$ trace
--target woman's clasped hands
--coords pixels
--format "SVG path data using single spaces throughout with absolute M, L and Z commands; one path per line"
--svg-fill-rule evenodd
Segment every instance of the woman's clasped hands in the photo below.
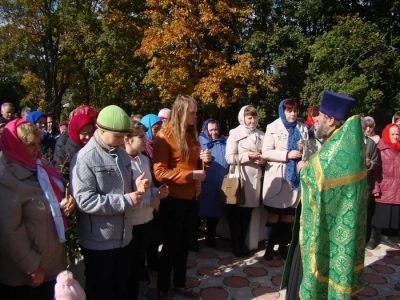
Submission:
M 253 161 L 254 163 L 258 164 L 262 164 L 262 160 L 263 160 L 260 152 L 258 151 L 248 150 L 248 155 L 249 159 Z

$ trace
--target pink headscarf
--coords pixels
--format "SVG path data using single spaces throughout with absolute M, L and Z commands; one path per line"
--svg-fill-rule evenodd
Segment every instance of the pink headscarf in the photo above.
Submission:
M 18 138 L 17 133 L 17 127 L 25 123 L 30 123 L 22 119 L 16 119 L 9 122 L 4 128 L 1 135 L 0 142 L 0 146 L 4 156 L 9 160 L 14 163 L 21 165 L 28 168 L 36 170 L 37 166 L 35 160 L 29 153 L 22 141 Z M 53 178 L 58 178 L 56 179 L 62 180 L 62 178 L 54 167 L 42 165 L 43 168 L 48 175 L 50 182 L 58 201 L 61 202 L 62 198 L 62 194 L 59 188 Z M 42 156 L 40 150 L 36 158 L 40 159 Z M 64 220 L 64 225 L 66 225 L 66 220 Z

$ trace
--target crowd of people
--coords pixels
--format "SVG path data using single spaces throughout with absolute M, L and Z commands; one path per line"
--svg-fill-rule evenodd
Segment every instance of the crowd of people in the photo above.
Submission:
M 199 134 L 197 130 L 197 103 L 191 96 L 178 95 L 171 108 L 163 108 L 156 114 L 128 116 L 123 109 L 115 105 L 106 106 L 98 113 L 93 107 L 82 105 L 71 112 L 68 120 L 57 124 L 52 116 L 24 107 L 16 119 L 12 103 L 1 104 L 0 137 L 0 195 L 0 295 L 6 299 L 137 299 L 139 294 L 139 282 L 149 280 L 148 269 L 157 271 L 158 299 L 172 299 L 176 293 L 188 299 L 200 299 L 199 294 L 185 286 L 188 251 L 197 251 L 200 221 L 204 221 L 206 246 L 217 248 L 216 231 L 220 217 L 225 216 L 228 221 L 232 252 L 235 257 L 249 257 L 248 236 L 253 210 L 261 205 L 265 207 L 265 261 L 279 256 L 286 260 L 285 274 L 282 287 L 288 287 L 286 299 L 349 299 L 363 287 L 363 262 L 364 248 L 373 249 L 380 243 L 398 250 L 397 236 L 400 226 L 399 172 L 397 167 L 400 162 L 400 112 L 395 113 L 392 122 L 385 127 L 381 137 L 375 133 L 375 120 L 371 117 L 350 116 L 355 99 L 325 90 L 320 105 L 309 107 L 304 124 L 299 119 L 299 103 L 293 99 L 282 99 L 277 108 L 278 118 L 268 125 L 265 132 L 258 128 L 258 112 L 252 104 L 241 107 L 238 116 L 238 126 L 230 131 L 228 138 L 222 135 L 218 120 L 206 119 Z M 69 226 L 66 214 L 76 214 L 79 245 L 85 268 L 85 291 L 81 288 L 68 271 L 65 253 L 66 230 Z M 243 185 L 243 205 L 222 204 L 220 197 L 222 180 L 233 164 L 239 164 Z M 346 238 L 338 237 L 338 225 L 346 234 Z

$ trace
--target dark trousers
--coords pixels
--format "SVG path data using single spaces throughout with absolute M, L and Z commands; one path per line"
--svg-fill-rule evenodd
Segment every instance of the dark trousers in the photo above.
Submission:
M 132 257 L 132 242 L 130 244 L 122 248 L 107 250 L 91 250 L 82 247 L 82 253 L 84 258 L 86 283 L 85 284 L 85 289 L 87 297 L 86 300 L 116 300 L 131 299 L 130 281 Z
M 371 237 L 372 229 L 372 218 L 374 214 L 375 210 L 375 200 L 373 196 L 371 195 L 369 195 L 369 200 L 367 208 L 367 212 L 366 231 L 366 242 L 368 242 Z
M 146 272 L 145 267 L 145 262 L 146 248 L 147 250 L 150 228 L 151 224 L 146 223 L 142 224 L 133 226 L 131 246 L 132 252 L 131 277 L 132 300 L 138 298 L 139 288 L 139 283 L 141 275 Z
M 166 292 L 170 289 L 171 281 L 171 271 L 173 270 L 174 274 L 173 279 L 173 285 L 178 288 L 184 288 L 186 281 L 186 271 L 189 246 L 193 233 L 194 224 L 197 218 L 197 203 L 195 199 L 190 200 L 168 197 L 161 201 L 160 210 L 163 228 L 163 238 L 164 242 L 159 259 L 159 268 L 157 286 L 159 291 Z
M 15 286 L 11 286 L 0 284 L 0 299 L 9 300 L 18 300 L 22 299 L 27 300 L 54 300 L 54 288 L 56 281 L 52 280 L 43 283 L 37 287 L 32 287 L 27 285 L 19 286 L 13 287 Z
M 252 213 L 253 208 L 249 207 L 244 207 L 233 205 L 226 205 L 226 216 L 228 220 L 229 227 L 231 236 L 232 249 L 234 252 L 239 249 L 246 247 L 246 239 L 251 219 Z
M 159 252 L 159 247 L 162 242 L 162 228 L 160 212 L 159 211 L 157 212 L 153 212 L 154 216 L 153 220 L 150 221 L 149 238 L 147 250 L 147 267 L 151 270 L 157 270 L 158 268 Z

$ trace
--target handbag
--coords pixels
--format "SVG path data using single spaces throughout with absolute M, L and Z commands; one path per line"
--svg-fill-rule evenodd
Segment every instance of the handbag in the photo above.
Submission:
M 241 205 L 245 204 L 245 199 L 243 189 L 244 189 L 243 185 L 243 181 L 241 176 L 240 165 L 237 155 L 233 164 L 230 169 L 229 174 L 225 175 L 221 186 L 220 199 L 223 203 L 233 205 Z M 236 174 L 236 166 L 238 171 Z

